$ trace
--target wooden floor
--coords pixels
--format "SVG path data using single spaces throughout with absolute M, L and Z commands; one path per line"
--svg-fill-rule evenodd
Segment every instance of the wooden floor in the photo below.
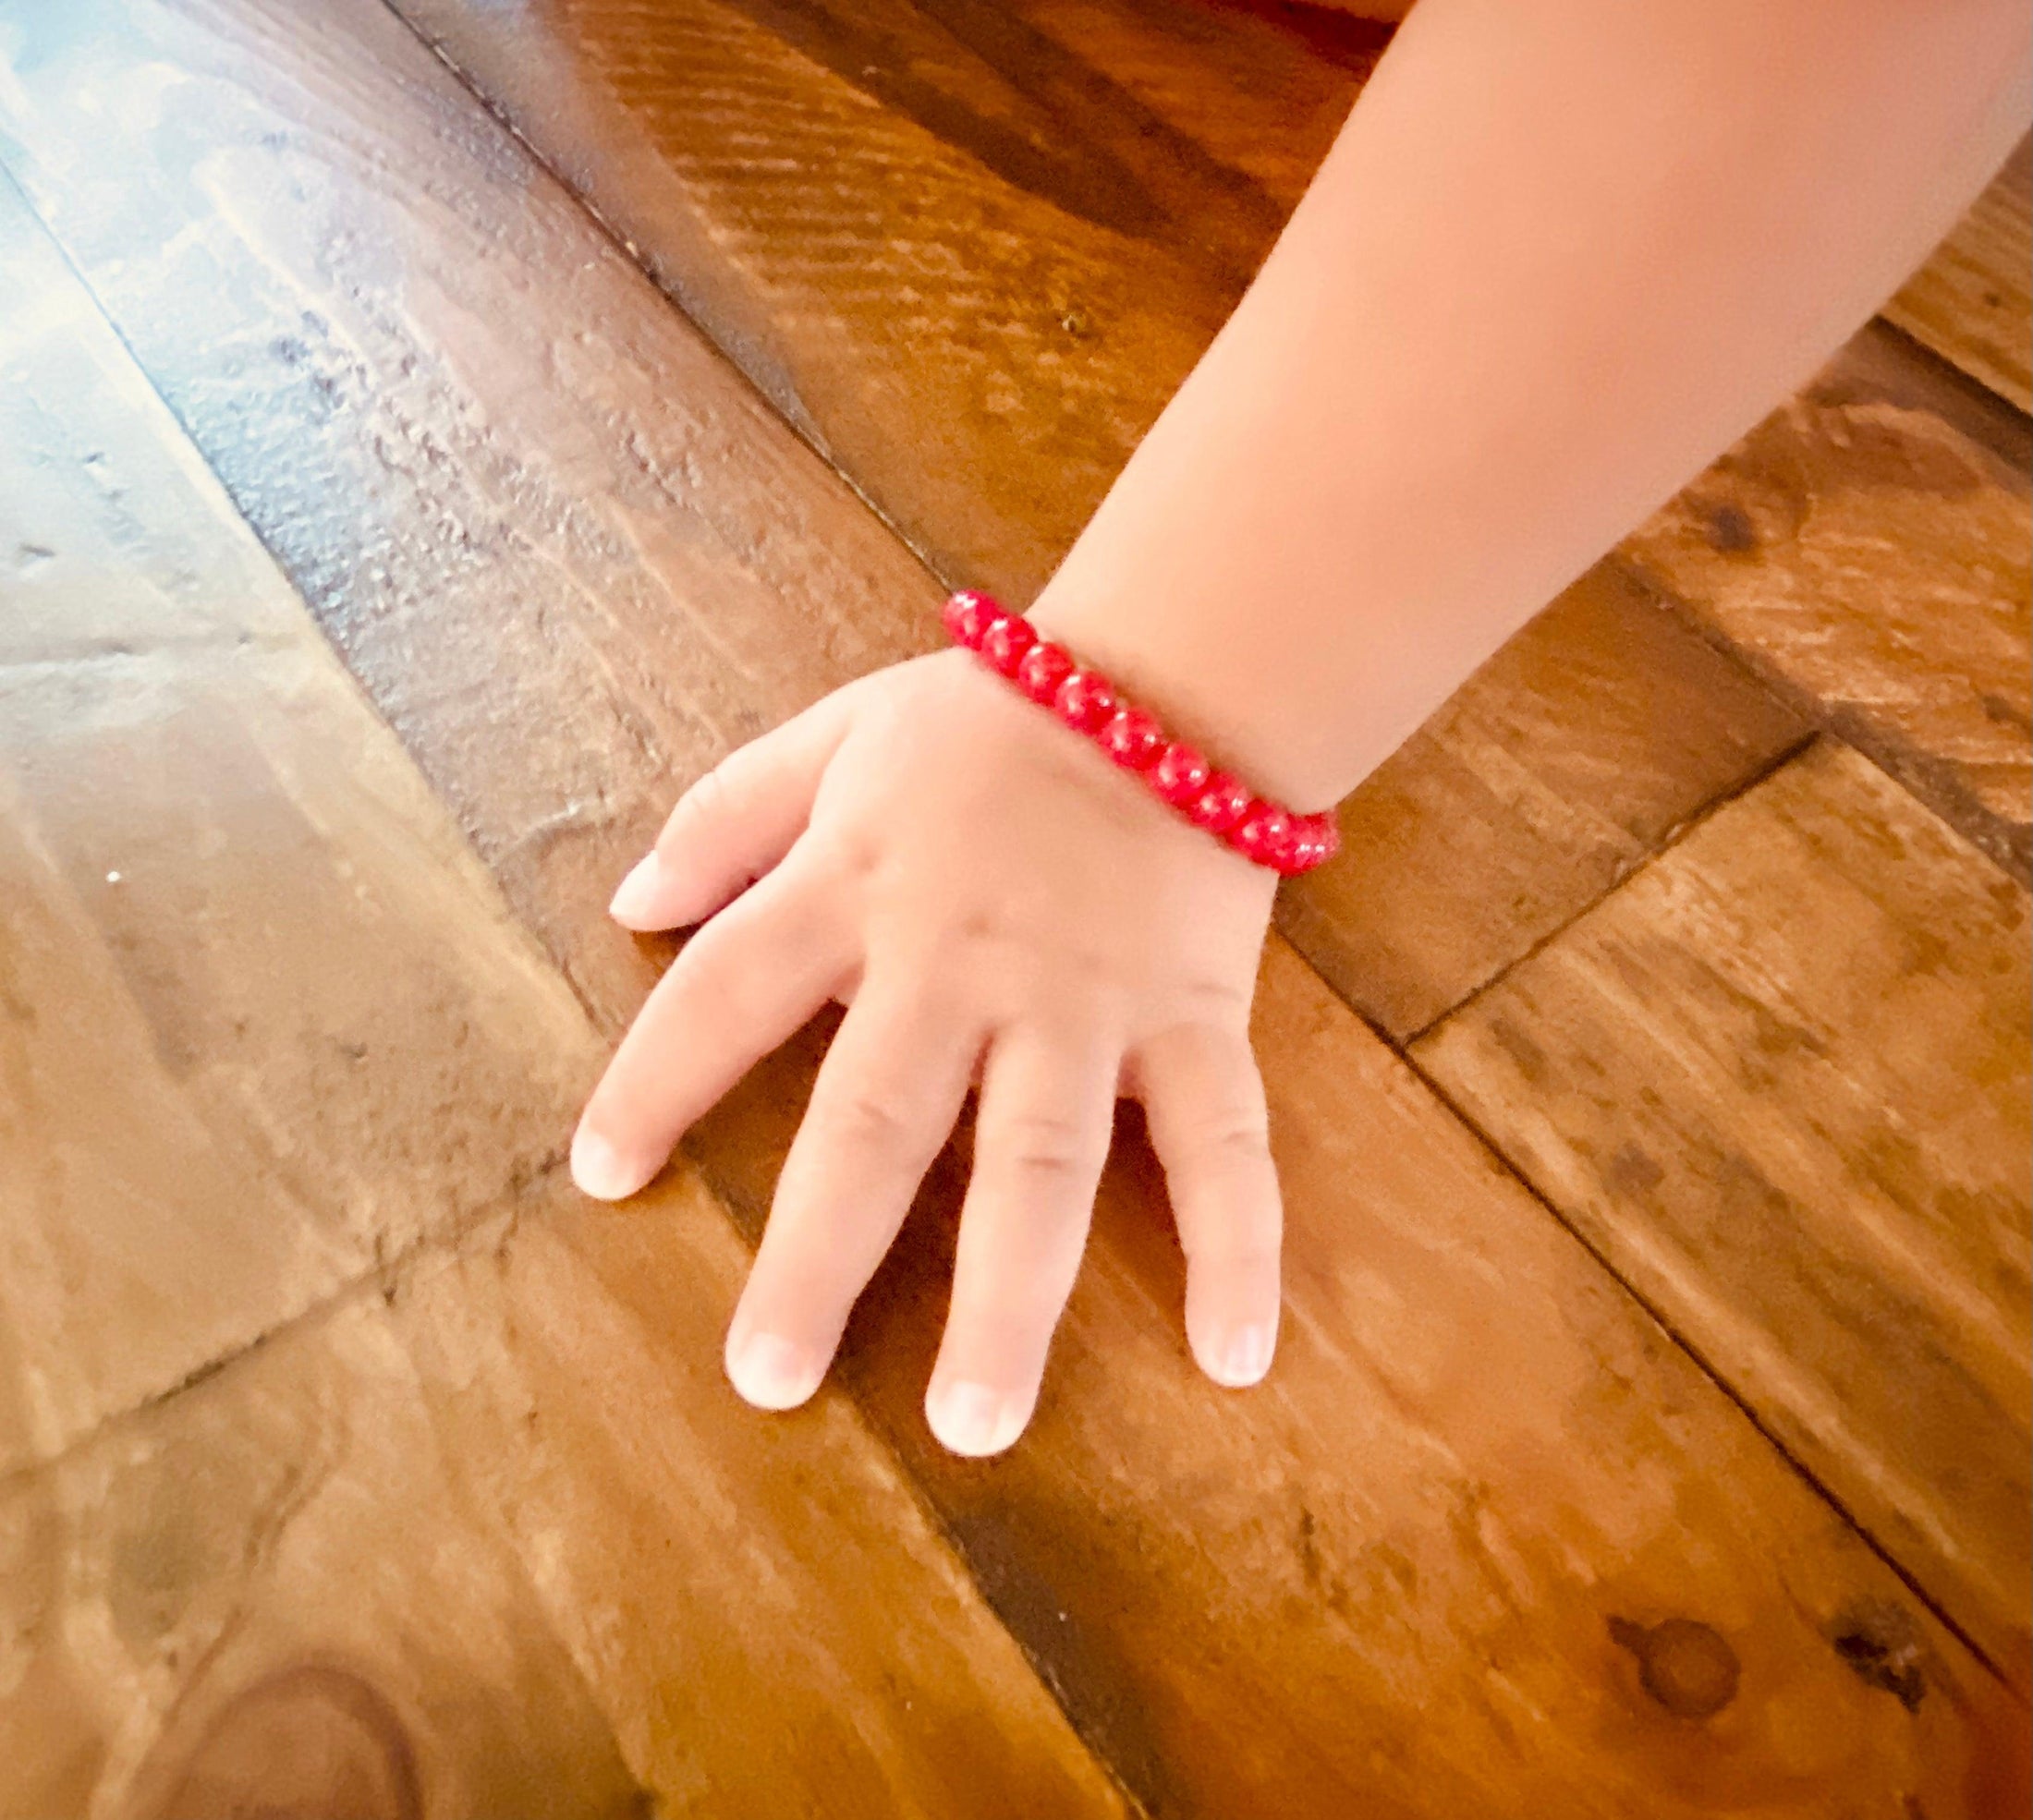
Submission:
M 920 1419 L 967 1147 L 942 1159 L 820 1398 L 789 1418 L 750 1413 L 719 1376 L 720 1335 L 826 1031 L 808 1030 L 712 1116 L 655 1190 L 618 1210 L 576 1197 L 562 1156 L 580 1096 L 670 949 L 622 936 L 603 906 L 676 790 L 722 754 L 848 677 L 931 645 L 945 585 L 1031 596 L 1242 287 L 1387 41 L 1382 27 L 1257 0 L 77 0 L 0 9 L 0 1814 L 5 1820 L 600 1816 L 1381 1816 L 1994 1820 L 2029 1802 L 2029 897 L 2033 778 L 2026 149 L 1944 249 L 1809 387 L 1535 620 L 1344 808 L 1345 855 L 1283 896 L 1257 1019 L 1291 1222 L 1285 1345 L 1262 1391 L 1211 1390 L 1179 1339 L 1182 1272 L 1150 1155 L 1127 1115 L 1033 1431 L 992 1463 L 944 1456 Z

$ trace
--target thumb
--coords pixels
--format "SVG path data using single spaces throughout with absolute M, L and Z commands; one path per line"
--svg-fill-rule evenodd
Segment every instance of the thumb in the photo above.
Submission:
M 846 733 L 851 718 L 850 689 L 839 689 L 761 737 L 739 747 L 688 788 L 673 809 L 651 852 L 626 876 L 610 904 L 610 914 L 626 928 L 639 931 L 668 929 L 700 923 L 780 862 L 805 829 L 819 782 Z

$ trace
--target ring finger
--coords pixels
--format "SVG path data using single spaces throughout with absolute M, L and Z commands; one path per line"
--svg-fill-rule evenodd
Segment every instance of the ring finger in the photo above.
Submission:
M 1117 1048 L 1094 1034 L 1013 1030 L 992 1047 L 984 1068 L 973 1171 L 962 1212 L 950 1311 L 926 1401 L 927 1419 L 940 1442 L 956 1453 L 985 1456 L 1009 1447 L 1028 1423 L 1038 1395 L 1050 1341 L 1077 1276 L 1111 1135 L 1119 1060 Z

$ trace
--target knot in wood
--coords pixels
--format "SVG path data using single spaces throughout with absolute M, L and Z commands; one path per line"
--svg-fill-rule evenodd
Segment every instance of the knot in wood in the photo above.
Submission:
M 1672 1618 L 1647 1628 L 1619 1616 L 1609 1620 L 1611 1639 L 1637 1657 L 1641 1686 L 1656 1702 L 1676 1717 L 1703 1720 L 1724 1709 L 1735 1699 L 1740 1681 L 1740 1663 L 1733 1648 L 1718 1632 L 1706 1623 L 1685 1618 Z

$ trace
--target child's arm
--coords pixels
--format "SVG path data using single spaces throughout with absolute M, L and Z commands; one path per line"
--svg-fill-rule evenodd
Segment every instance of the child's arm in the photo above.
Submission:
M 2021 0 L 1420 0 L 1248 295 L 1138 450 L 1031 614 L 1054 635 L 1224 739 L 1248 774 L 1309 807 L 1333 801 L 1376 767 L 1516 627 L 1815 370 L 1923 259 L 1997 166 L 2027 123 L 2029 17 Z
M 2027 110 L 2027 24 L 2021 0 L 1421 0 L 1250 294 L 1138 451 L 1032 614 L 1262 792 L 1311 809 L 1352 788 L 1529 613 L 1810 371 L 1923 255 L 2004 153 Z M 1222 1382 L 1252 1382 L 1268 1365 L 1277 1319 L 1280 1209 L 1247 1021 L 1273 880 L 1185 821 L 961 652 L 870 675 L 733 756 L 679 803 L 653 855 L 624 882 L 614 914 L 637 929 L 707 921 L 655 989 L 590 1101 L 573 1147 L 574 1175 L 589 1193 L 618 1198 L 650 1180 L 687 1126 L 830 996 L 852 1001 L 781 1176 L 767 1232 L 728 1337 L 728 1372 L 751 1401 L 784 1408 L 809 1397 L 977 1071 L 982 1094 L 949 1318 L 927 1402 L 934 1432 L 957 1451 L 993 1452 L 1022 1429 L 1078 1261 L 1119 1087 L 1143 1099 L 1187 1256 L 1187 1328 L 1197 1358 Z

